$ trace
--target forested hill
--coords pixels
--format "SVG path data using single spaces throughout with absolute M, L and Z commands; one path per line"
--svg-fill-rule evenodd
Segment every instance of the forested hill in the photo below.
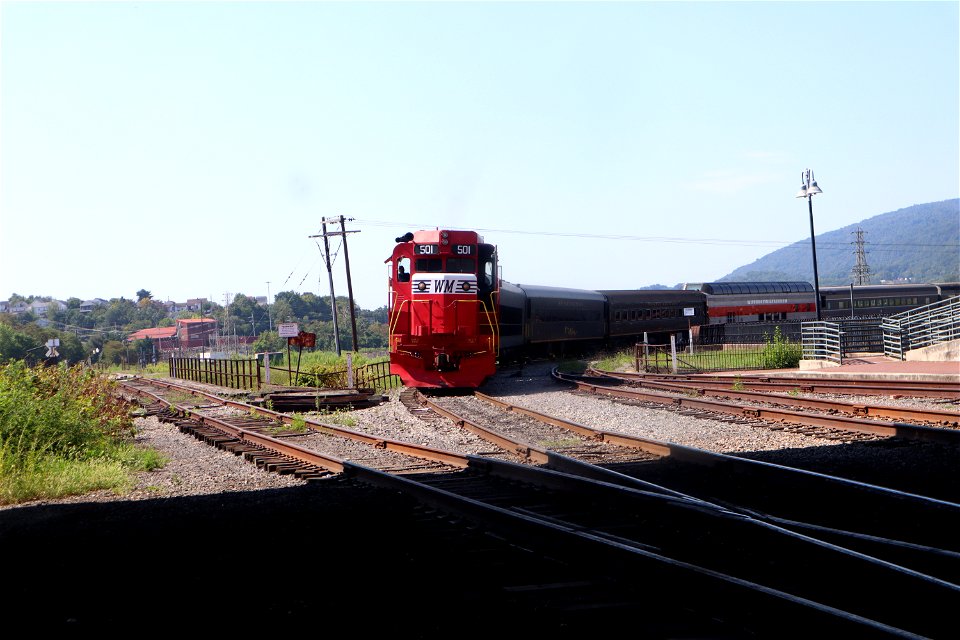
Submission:
M 856 229 L 863 228 L 867 264 L 870 269 L 869 284 L 905 279 L 912 282 L 960 282 L 960 198 L 943 201 L 917 205 L 878 215 L 834 231 L 816 235 L 816 250 L 820 285 L 844 285 L 853 282 L 852 270 L 856 262 Z M 813 273 L 810 240 L 806 239 L 771 253 L 724 276 L 721 280 L 740 281 L 786 281 L 801 280 L 812 282 Z

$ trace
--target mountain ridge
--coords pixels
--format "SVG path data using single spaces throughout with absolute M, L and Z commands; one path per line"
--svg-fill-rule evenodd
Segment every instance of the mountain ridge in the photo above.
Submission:
M 870 269 L 869 284 L 879 284 L 889 282 L 960 282 L 960 198 L 914 205 L 874 216 L 839 229 L 816 235 L 816 250 L 820 286 L 847 285 L 854 281 L 853 269 L 856 264 L 855 233 L 859 227 L 864 233 L 866 262 Z M 808 238 L 772 252 L 723 276 L 719 281 L 814 281 L 810 243 Z

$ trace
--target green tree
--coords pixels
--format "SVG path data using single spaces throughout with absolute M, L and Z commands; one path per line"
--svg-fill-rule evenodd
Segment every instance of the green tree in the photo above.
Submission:
M 305 293 L 300 296 L 308 310 L 309 320 L 330 320 L 332 316 L 328 299 L 320 297 L 312 293 Z
M 5 322 L 0 322 L 0 363 L 15 360 L 26 360 L 29 362 L 36 362 L 35 350 L 38 346 L 35 339 L 27 334 L 17 330 L 13 327 Z
M 62 362 L 64 361 L 71 365 L 81 362 L 86 359 L 86 349 L 77 335 L 65 332 L 59 334 L 60 345 L 57 349 Z
M 255 300 L 243 294 L 237 294 L 234 299 L 228 307 L 230 324 L 225 326 L 230 326 L 235 328 L 238 335 L 252 335 L 256 321 L 256 317 L 261 311 Z
M 310 308 L 297 292 L 290 291 L 278 292 L 274 297 L 274 314 L 275 318 L 289 318 L 289 320 L 284 319 L 283 322 L 287 321 L 292 322 L 302 321 L 310 314 Z M 286 313 L 282 314 L 277 312 L 278 307 L 290 310 Z
M 296 321 L 296 317 L 287 299 L 280 299 L 274 303 L 272 307 L 274 328 L 278 323 L 292 322 Z
M 276 331 L 270 331 L 268 330 L 261 333 L 253 345 L 253 349 L 255 353 L 272 352 L 282 352 L 286 350 L 287 339 L 279 337 Z
M 122 298 L 111 300 L 109 305 L 105 308 L 103 315 L 103 324 L 109 327 L 124 327 L 129 324 L 135 319 L 137 310 L 136 304 L 131 301 Z
M 120 364 L 126 362 L 126 358 L 128 350 L 128 346 L 118 340 L 107 340 L 103 345 L 101 352 L 101 361 L 106 364 Z
M 161 319 L 168 317 L 166 309 L 161 302 L 155 301 L 145 298 L 138 303 L 134 316 L 131 322 L 136 323 L 136 327 L 129 326 L 128 329 L 132 329 L 136 330 L 144 328 L 151 328 L 157 326 Z

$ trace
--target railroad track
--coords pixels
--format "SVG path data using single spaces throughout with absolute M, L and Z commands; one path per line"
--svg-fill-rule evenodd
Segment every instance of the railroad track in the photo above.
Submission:
M 692 391 L 698 396 L 731 398 L 761 404 L 774 404 L 780 406 L 819 411 L 823 413 L 868 417 L 897 421 L 905 420 L 915 424 L 946 427 L 955 429 L 960 428 L 960 413 L 955 409 L 938 409 L 901 406 L 876 405 L 848 402 L 834 399 L 801 397 L 799 391 L 814 393 L 812 389 L 790 389 L 791 393 L 785 394 L 745 390 L 749 385 L 744 385 L 739 378 L 722 383 L 718 382 L 702 385 L 695 379 L 665 382 L 655 379 L 651 381 L 644 377 L 638 377 L 631 374 L 609 373 L 588 379 L 577 378 L 577 382 L 590 382 L 603 387 L 603 381 L 614 380 L 628 385 L 632 388 L 641 388 L 688 394 Z
M 225 405 L 203 397 L 196 403 L 176 402 L 165 410 L 218 429 L 246 444 L 255 444 L 363 482 L 401 492 L 443 513 L 457 515 L 523 547 L 561 559 L 566 564 L 600 570 L 621 586 L 620 595 L 643 587 L 637 583 L 656 578 L 658 590 L 723 621 L 771 633 L 784 632 L 783 621 L 789 621 L 790 632 L 822 633 L 825 629 L 858 636 L 910 637 L 929 633 L 947 620 L 944 611 L 930 604 L 960 595 L 960 585 L 824 542 L 702 500 L 644 490 L 622 476 L 547 451 L 544 456 L 551 466 L 575 468 L 606 479 L 599 480 L 539 466 L 543 451 L 528 447 L 520 456 L 534 464 L 519 464 L 494 457 L 460 456 L 441 451 L 448 469 L 377 469 L 289 443 L 289 438 L 252 433 L 256 430 L 229 424 L 239 418 L 257 423 L 248 426 L 261 429 L 260 420 L 239 416 L 211 416 Z M 370 437 L 365 447 L 398 451 L 410 445 Z M 137 392 L 161 403 L 160 395 L 137 384 Z M 262 413 L 258 417 L 270 417 L 282 432 L 287 422 Z M 335 434 L 338 439 L 363 440 L 363 435 Z M 428 452 L 419 449 L 408 457 L 425 457 Z M 618 476 L 621 485 L 607 481 Z
M 776 429 L 787 429 L 806 435 L 847 440 L 898 438 L 957 446 L 960 442 L 960 431 L 957 427 L 957 413 L 860 405 L 832 401 L 755 393 L 729 389 L 707 391 L 703 389 L 665 383 L 655 383 L 660 388 L 674 393 L 668 393 L 641 388 L 601 385 L 555 371 L 554 377 L 574 384 L 579 392 L 606 396 L 623 401 L 659 406 L 667 405 L 692 415 L 715 416 L 729 416 L 740 423 Z M 951 425 L 944 428 L 892 421 L 869 420 L 856 415 L 874 415 L 882 414 L 888 416 L 911 415 L 932 423 Z M 714 399 L 708 396 L 747 400 L 750 404 L 740 404 Z M 842 407 L 854 415 L 843 416 L 837 413 Z M 785 404 L 791 404 L 792 408 L 781 408 Z
M 951 579 L 960 576 L 960 544 L 950 532 L 960 529 L 960 505 L 946 501 L 828 475 L 604 430 L 510 404 L 478 392 L 474 400 L 428 401 L 428 405 L 461 424 L 485 422 L 502 439 L 510 438 L 516 447 L 536 448 L 534 442 L 545 446 L 544 456 L 550 464 L 546 449 L 598 466 L 640 482 L 637 488 L 669 495 L 690 497 L 801 532 L 830 540 L 910 566 L 916 566 Z M 614 483 L 628 483 L 614 475 L 604 479 Z
M 734 383 L 746 390 L 816 393 L 820 394 L 906 396 L 928 398 L 939 398 L 951 401 L 960 401 L 960 383 L 919 381 L 889 381 L 862 379 L 849 379 L 751 375 L 749 374 L 735 377 L 704 374 L 684 375 L 658 374 L 604 371 L 590 368 L 586 373 L 596 379 L 608 378 L 631 381 L 651 386 L 666 383 L 714 389 L 729 389 Z

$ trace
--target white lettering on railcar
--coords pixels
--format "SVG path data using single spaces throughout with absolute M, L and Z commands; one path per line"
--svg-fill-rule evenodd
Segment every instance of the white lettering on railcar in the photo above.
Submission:
M 413 275 L 412 282 L 412 293 L 417 294 L 435 294 L 448 295 L 455 294 L 462 295 L 467 294 L 476 296 L 477 288 L 477 277 L 472 274 L 463 274 L 422 273 Z

